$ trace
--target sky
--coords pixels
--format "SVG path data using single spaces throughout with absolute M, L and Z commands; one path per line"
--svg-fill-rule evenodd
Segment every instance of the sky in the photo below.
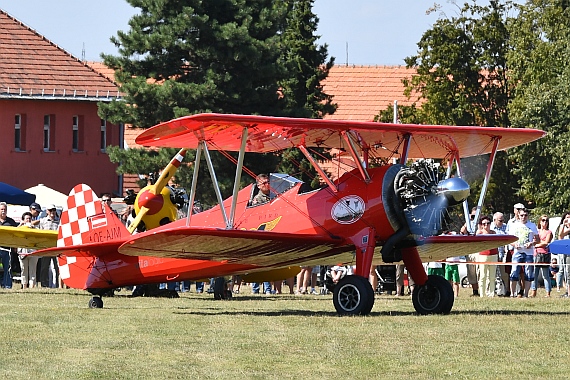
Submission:
M 446 0 L 400 0 L 396 1 L 380 0 L 315 0 L 313 11 L 319 19 L 317 34 L 321 36 L 318 43 L 328 45 L 329 56 L 334 56 L 336 64 L 365 65 L 404 65 L 404 58 L 413 55 L 417 52 L 417 43 L 424 32 L 430 28 L 443 11 L 450 17 L 456 14 L 457 7 Z M 128 31 L 128 20 L 138 11 L 123 0 L 0 0 L 0 8 L 78 58 L 90 61 L 101 61 L 100 53 L 117 54 L 117 50 L 110 40 L 119 30 Z M 434 5 L 434 1 L 442 5 L 442 10 L 426 16 L 426 10 Z

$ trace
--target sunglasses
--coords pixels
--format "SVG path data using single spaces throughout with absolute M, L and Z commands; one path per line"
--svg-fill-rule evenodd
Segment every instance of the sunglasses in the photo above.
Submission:
M 109 203 L 113 201 L 110 199 L 102 199 L 103 202 L 106 202 Z
M 492 223 L 488 222 L 483 222 L 480 224 L 485 225 L 489 225 Z
M 549 220 L 547 219 L 541 219 L 542 222 L 546 222 Z

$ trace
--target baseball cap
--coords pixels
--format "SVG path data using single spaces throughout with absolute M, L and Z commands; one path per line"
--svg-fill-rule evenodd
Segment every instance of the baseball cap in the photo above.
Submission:
M 526 207 L 521 203 L 517 203 L 512 207 L 515 209 L 525 209 Z
M 41 211 L 41 207 L 38 203 L 34 202 L 32 203 L 31 203 L 29 207 L 31 208 L 29 209 L 34 209 L 38 211 Z
M 46 210 L 49 210 L 56 209 L 56 206 L 53 204 L 49 204 L 46 208 Z

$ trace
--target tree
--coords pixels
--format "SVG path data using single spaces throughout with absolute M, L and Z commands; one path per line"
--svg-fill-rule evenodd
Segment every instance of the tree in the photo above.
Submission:
M 126 122 L 145 128 L 176 117 L 203 112 L 274 115 L 321 115 L 331 110 L 330 97 L 323 93 L 320 80 L 327 76 L 332 60 L 321 73 L 316 70 L 326 62 L 326 47 L 314 48 L 315 38 L 306 33 L 316 30 L 316 17 L 307 27 L 301 44 L 292 38 L 295 33 L 287 28 L 295 22 L 295 28 L 303 29 L 301 15 L 306 16 L 306 12 L 296 12 L 297 17 L 288 16 L 287 10 L 310 9 L 311 1 L 241 0 L 224 0 L 208 1 L 188 0 L 180 1 L 128 0 L 130 4 L 142 10 L 128 22 L 131 28 L 128 32 L 119 32 L 112 40 L 119 49 L 119 56 L 103 55 L 105 63 L 113 69 L 125 95 L 124 100 L 100 105 L 100 117 L 116 122 Z M 235 165 L 216 151 L 211 153 L 218 175 L 218 180 L 223 196 L 229 196 L 233 185 Z M 277 154 L 247 155 L 244 165 L 255 169 L 256 173 L 275 171 L 279 161 Z M 160 170 L 165 164 L 161 154 L 148 153 L 141 166 L 131 165 L 118 167 L 121 173 L 146 173 L 149 169 L 149 162 L 154 160 L 154 171 Z M 144 154 L 135 150 L 123 151 L 111 148 L 108 153 L 113 162 L 132 163 Z M 215 197 L 209 184 L 200 181 L 198 193 L 205 204 L 215 203 Z M 192 177 L 191 170 L 182 169 L 177 176 L 180 185 L 189 189 Z M 200 177 L 207 178 L 206 166 L 202 164 Z M 312 53 L 300 56 L 308 46 L 314 46 Z M 250 183 L 253 179 L 243 176 L 242 185 Z M 303 100 L 298 89 L 303 87 L 306 92 Z M 186 156 L 191 160 L 194 152 Z M 237 154 L 229 154 L 235 159 Z
M 418 43 L 418 53 L 405 59 L 408 68 L 415 68 L 417 72 L 410 81 L 404 81 L 408 95 L 414 90 L 424 99 L 420 109 L 415 106 L 400 108 L 399 115 L 402 122 L 433 124 L 498 126 L 506 127 L 510 124 L 507 109 L 510 98 L 510 85 L 507 75 L 507 53 L 509 49 L 509 31 L 507 27 L 509 12 L 513 6 L 510 1 L 502 2 L 496 0 L 489 2 L 489 6 L 479 6 L 474 2 L 464 4 L 455 17 L 438 19 L 431 29 L 426 31 Z M 510 210 L 515 195 L 512 189 L 503 185 L 515 183 L 511 176 L 505 153 L 499 153 L 496 159 L 493 176 L 486 199 L 491 208 L 495 210 Z M 478 175 L 465 178 L 471 183 L 472 190 L 471 203 L 476 201 L 475 194 L 479 193 L 487 157 L 480 157 L 462 160 L 466 175 L 476 173 Z M 378 120 L 392 121 L 392 109 L 387 109 L 380 113 Z
M 517 18 L 512 25 L 512 43 L 514 48 L 508 57 L 511 79 L 516 83 L 515 96 L 510 108 L 511 119 L 513 126 L 538 128 L 548 132 L 546 137 L 535 142 L 514 149 L 510 157 L 514 165 L 514 173 L 521 179 L 520 195 L 534 204 L 540 213 L 559 214 L 567 210 L 570 204 L 570 180 L 568 176 L 570 169 L 570 162 L 568 158 L 570 150 L 570 102 L 570 13 L 569 2 L 565 0 L 529 0 L 521 9 Z
M 277 62 L 280 52 L 280 32 L 283 28 L 286 7 L 273 0 L 223 0 L 209 1 L 189 0 L 179 1 L 127 0 L 130 4 L 141 9 L 140 14 L 133 16 L 129 23 L 131 29 L 127 32 L 118 31 L 118 35 L 110 39 L 119 49 L 120 56 L 103 55 L 105 64 L 115 70 L 117 78 L 125 95 L 125 100 L 100 105 L 100 113 L 113 122 L 126 122 L 145 128 L 173 118 L 199 112 L 254 113 L 269 115 L 279 113 L 277 79 L 281 77 L 283 69 Z
M 334 64 L 334 58 L 327 60 L 328 53 L 326 45 L 318 46 L 315 41 L 320 37 L 315 34 L 319 19 L 312 11 L 313 0 L 290 0 L 288 6 L 287 26 L 283 35 L 284 52 L 280 58 L 286 69 L 287 75 L 285 79 L 280 82 L 280 86 L 285 114 L 291 117 L 321 118 L 328 114 L 334 114 L 337 105 L 332 103 L 332 96 L 326 94 L 321 83 L 328 75 L 330 70 Z M 284 173 L 288 173 L 310 184 L 315 188 L 319 186 L 320 182 L 315 170 L 309 162 L 298 149 L 289 149 L 283 153 L 282 159 L 277 170 Z M 316 159 L 323 157 L 330 158 L 321 148 L 314 151 L 319 155 Z

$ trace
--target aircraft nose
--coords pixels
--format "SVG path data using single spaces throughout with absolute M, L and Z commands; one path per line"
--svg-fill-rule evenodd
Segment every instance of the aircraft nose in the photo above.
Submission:
M 450 206 L 458 204 L 462 202 L 469 196 L 470 192 L 470 188 L 467 182 L 462 179 L 457 177 L 454 177 L 443 180 L 438 183 L 437 190 L 438 195 L 442 195 L 446 198 L 449 203 L 448 205 Z

